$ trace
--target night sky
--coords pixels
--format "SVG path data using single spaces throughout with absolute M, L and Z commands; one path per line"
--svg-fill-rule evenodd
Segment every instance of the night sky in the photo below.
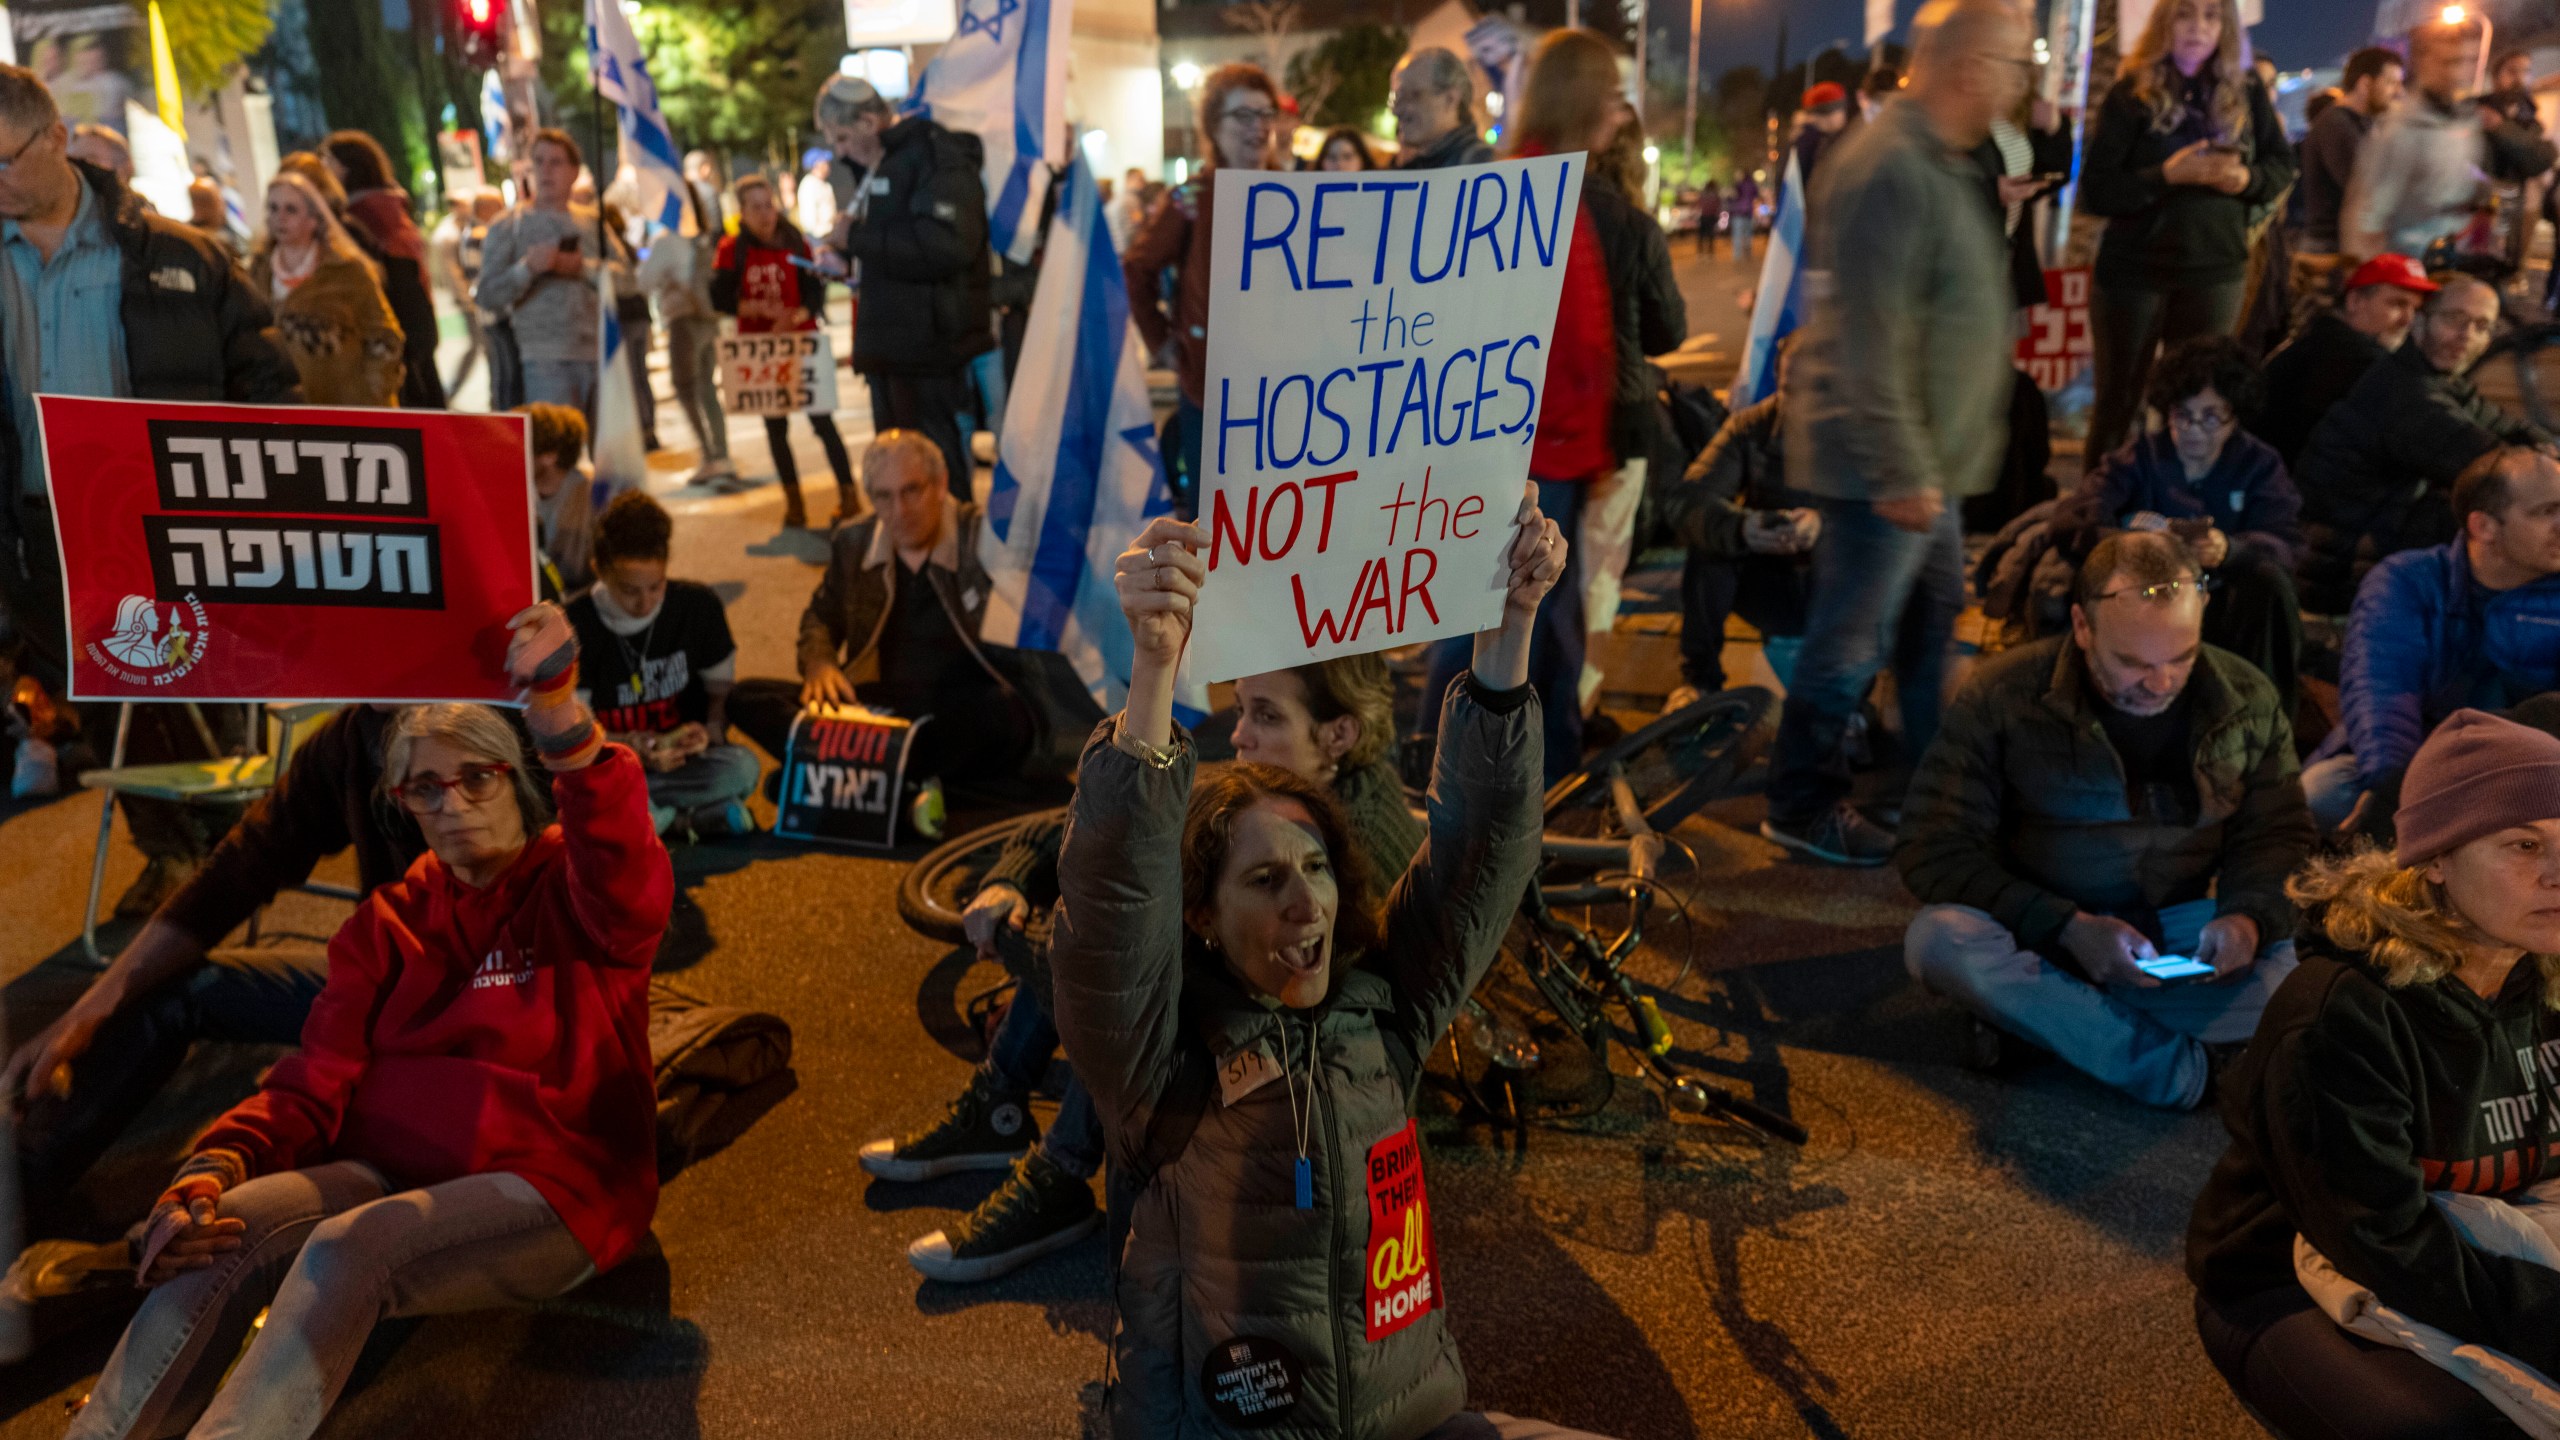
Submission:
M 1837 41 L 1854 53 L 1862 50 L 1864 0 L 1703 0 L 1701 72 L 1708 76 L 1734 65 L 1751 63 L 1766 69 L 1774 60 L 1778 16 L 1783 11 L 1789 18 L 1789 60 L 1796 61 Z M 2255 40 L 2288 69 L 2337 63 L 2367 35 L 2373 18 L 2372 0 L 2266 0 L 2267 19 L 2252 31 Z M 1657 34 L 1668 29 L 1676 44 L 1685 31 L 1687 0 L 1650 0 Z M 1906 27 L 1920 0 L 1897 0 L 1896 13 Z M 1905 39 L 1905 30 L 1897 30 L 1894 39 Z

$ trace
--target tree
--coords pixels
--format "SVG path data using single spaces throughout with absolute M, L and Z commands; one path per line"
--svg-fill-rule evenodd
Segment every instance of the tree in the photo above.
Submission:
M 1371 129 L 1388 102 L 1393 69 L 1409 45 L 1407 33 L 1399 27 L 1363 24 L 1346 27 L 1291 58 L 1286 69 L 1286 86 L 1299 103 L 1305 123 L 1317 126 L 1353 125 Z
M 1259 62 L 1267 73 L 1277 74 L 1283 69 L 1281 53 L 1284 41 L 1298 29 L 1299 0 L 1242 0 L 1222 7 L 1222 17 L 1233 29 L 1260 38 L 1262 55 Z
M 633 28 L 650 65 L 663 110 L 679 145 L 736 153 L 796 154 L 798 138 L 810 129 L 814 98 L 846 47 L 841 6 L 813 6 L 801 0 L 654 0 L 633 17 Z M 582 6 L 554 2 L 545 4 L 542 78 L 558 121 L 591 150 L 600 134 L 609 146 L 616 134 L 610 114 L 600 127 L 587 72 Z
M 205 97 L 220 89 L 244 60 L 264 44 L 274 25 L 265 0 L 185 0 L 160 6 L 181 92 L 190 97 Z

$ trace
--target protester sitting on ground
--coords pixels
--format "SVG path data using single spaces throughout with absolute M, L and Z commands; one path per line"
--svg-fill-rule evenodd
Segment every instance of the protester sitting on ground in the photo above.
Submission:
M 581 701 L 593 708 L 609 739 L 632 749 L 645 771 L 652 819 L 660 836 L 681 832 L 700 838 L 752 833 L 757 826 L 745 803 L 761 776 L 761 762 L 753 751 L 729 741 L 725 708 L 735 680 L 736 650 L 721 597 L 706 585 L 668 577 L 673 520 L 657 501 L 639 490 L 616 495 L 595 522 L 595 586 L 567 607 L 583 655 Z
M 2155 349 L 2198 335 L 2233 333 L 2246 299 L 2255 219 L 2293 184 L 2296 160 L 2271 96 L 2248 72 L 2246 31 L 2238 0 L 2161 0 L 2125 53 L 2119 77 L 2091 122 L 2080 178 L 2080 204 L 2109 221 L 2094 264 L 2095 301 L 2090 308 L 2095 396 L 2088 436 L 2088 457 L 2098 461 L 2141 428 L 2140 404 Z
M 1738 613 L 1761 634 L 1770 669 L 1783 686 L 1803 634 L 1811 577 L 1811 553 L 1820 534 L 1821 516 L 1809 497 L 1787 487 L 1782 406 L 1788 393 L 1795 343 L 1792 335 L 1780 346 L 1776 389 L 1769 397 L 1730 415 L 1681 480 L 1658 488 L 1655 503 L 1663 526 L 1687 548 L 1681 579 L 1681 683 L 1665 701 L 1665 714 L 1727 687 L 1722 658 L 1727 614 Z
M 2496 292 L 2476 279 L 2454 273 L 2426 301 L 2405 345 L 2374 365 L 2313 429 L 2303 452 L 2297 483 L 2303 495 L 2307 551 L 2297 574 L 2302 601 L 2313 613 L 2340 614 L 2352 601 L 2361 564 L 2402 550 L 2441 544 L 2455 532 L 2447 498 L 2453 481 L 2469 464 L 2501 445 L 2548 446 L 2552 438 L 2537 426 L 2504 411 L 2475 387 L 2466 374 L 2485 350 L 2499 317 Z
M 447 401 L 435 359 L 441 331 L 426 268 L 427 244 L 410 211 L 410 197 L 398 183 L 393 165 L 383 146 L 364 130 L 343 129 L 328 134 L 317 154 L 346 194 L 343 222 L 381 274 L 386 298 L 406 337 L 406 378 L 399 403 L 410 408 L 443 409 Z
M 739 334 L 798 333 L 817 330 L 824 314 L 827 280 L 809 264 L 811 249 L 802 233 L 782 215 L 773 184 L 761 175 L 752 175 L 740 181 L 736 193 L 741 222 L 738 232 L 719 241 L 710 282 L 711 303 L 721 313 L 736 316 Z M 804 415 L 826 454 L 837 484 L 837 511 L 830 528 L 860 513 L 849 455 L 831 414 L 812 411 Z M 763 416 L 769 452 L 785 495 L 785 527 L 805 528 L 807 517 L 785 415 Z
M 14 382 L 0 399 L 0 602 L 19 647 L 16 664 L 55 697 L 64 696 L 71 645 L 36 394 L 263 405 L 290 402 L 300 394 L 293 366 L 272 341 L 272 315 L 264 295 L 247 283 L 222 246 L 192 228 L 152 213 L 112 173 L 69 158 L 61 113 L 42 81 L 28 69 L 0 64 L 0 156 L 11 156 L 0 190 L 0 242 L 21 274 L 40 278 L 0 294 Z M 212 848 L 208 822 L 233 811 L 126 794 L 119 803 L 146 867 L 114 907 L 119 918 L 148 916 Z M 205 751 L 182 705 L 136 705 L 122 764 L 141 765 L 202 758 Z M 120 722 L 115 701 L 83 706 L 83 729 L 101 764 Z M 215 706 L 207 712 L 218 737 L 237 708 Z
M 2560 1153 L 2545 1141 L 2550 1015 L 2560 998 L 2560 739 L 2498 718 L 2459 710 L 2414 755 L 2397 811 L 2397 845 L 2314 862 L 2289 888 L 2305 911 L 2299 967 L 2268 1006 L 2245 1056 L 2225 1076 L 2222 1113 L 2231 1143 L 2197 1199 L 2185 1242 L 2203 1347 L 2234 1393 L 2277 1434 L 2360 1439 L 2520 1435 L 2495 1406 L 2440 1363 L 2344 1330 L 2300 1284 L 2299 1244 L 2405 1319 L 2550 1376 L 2560 1376 L 2560 1273 L 2471 1244 L 2437 1201 L 2448 1192 L 2512 1200 L 2551 1177 Z
M 566 617 L 546 604 L 517 615 L 506 661 L 547 776 L 527 772 L 513 727 L 486 706 L 438 705 L 405 708 L 388 731 L 383 799 L 416 817 L 430 852 L 365 902 L 331 942 L 329 976 L 295 1052 L 271 1068 L 258 1091 L 201 1134 L 142 1234 L 139 1278 L 153 1289 L 68 1432 L 81 1440 L 194 1431 L 287 1440 L 317 1431 L 380 1318 L 530 1303 L 556 1296 L 621 1262 L 646 1235 L 658 1195 L 645 987 L 674 896 L 670 862 L 650 827 L 640 765 L 627 749 L 608 745 L 576 694 L 578 645 Z
M 1475 84 L 1463 59 L 1443 45 L 1412 50 L 1399 60 L 1392 75 L 1389 108 L 1395 121 L 1398 146 L 1396 169 L 1436 169 L 1491 162 L 1495 157 L 1492 147 L 1483 137 L 1474 115 Z
M 2275 449 L 2289 469 L 2297 465 L 2313 428 L 2381 358 L 2400 349 L 2425 298 L 2439 289 L 2408 256 L 2385 254 L 2367 261 L 2350 274 L 2343 299 L 2336 308 L 2320 307 L 2264 364 L 2265 400 L 2250 430 Z
M 592 555 L 595 539 L 595 516 L 591 479 L 582 461 L 588 433 L 585 417 L 571 406 L 537 402 L 517 409 L 528 417 L 536 498 L 537 537 L 541 547 L 545 584 L 561 601 L 583 592 L 594 580 Z
M 2543 451 L 2511 447 L 2493 451 L 2472 463 L 2454 485 L 2452 505 L 2462 535 L 2447 544 L 2396 554 L 2374 567 L 2359 588 L 2342 643 L 2338 698 L 2340 722 L 2305 771 L 2304 782 L 2313 815 L 2325 826 L 2359 829 L 2372 792 L 2393 787 L 2429 732 L 2458 708 L 2502 709 L 2560 686 L 2560 463 Z
M 2291 726 L 2266 678 L 2236 656 L 2203 642 L 2202 568 L 2174 535 L 2128 532 L 2104 539 L 2077 575 L 2071 632 L 2008 651 L 1979 668 L 1956 699 L 1912 783 L 1894 858 L 1911 893 L 1925 906 L 1906 934 L 1905 960 L 1914 977 L 1976 1016 L 1976 1058 L 1997 1064 L 2003 1033 L 2023 1037 L 2145 1104 L 2190 1110 L 2210 1098 L 2216 1047 L 2244 1041 L 2293 962 L 2293 910 L 2282 888 L 2314 838 L 2296 769 Z M 2162 982 L 2141 964 L 2174 954 L 2212 966 L 2210 980 Z
M 2274 685 L 2281 714 L 2293 716 L 2303 636 L 2292 571 L 2301 547 L 2300 497 L 2274 449 L 2240 427 L 2239 419 L 2258 404 L 2259 379 L 2236 340 L 2205 335 L 2169 348 L 2154 367 L 2148 403 L 2166 418 L 2166 430 L 2139 435 L 2087 475 L 2078 491 L 2057 508 L 2054 530 L 2071 555 L 2086 555 L 2105 532 L 2124 529 L 2173 531 L 2194 550 L 2210 592 L 2204 615 L 2204 640 L 2254 665 Z
M 2300 148 L 2304 227 L 2300 250 L 2307 255 L 2333 255 L 2340 249 L 2340 220 L 2358 156 L 2377 118 L 2389 113 L 2401 98 L 2406 67 L 2403 57 L 2389 49 L 2373 45 L 2349 55 L 2339 81 L 2338 100 L 2314 119 L 2306 112 L 2309 128 Z
M 17 1111 L 16 1151 L 26 1233 L 32 1240 L 86 1233 L 85 1213 L 72 1202 L 72 1189 L 176 1073 L 195 1040 L 281 1045 L 295 1044 L 327 970 L 318 949 L 273 943 L 230 949 L 216 948 L 278 894 L 307 880 L 318 861 L 353 848 L 358 888 L 366 894 L 399 877 L 423 848 L 416 825 L 397 809 L 376 804 L 388 707 L 350 706 L 301 735 L 280 783 L 250 807 L 198 870 L 64 1012 L 14 1051 L 0 1074 L 0 1099 Z M 26 1306 L 35 1277 L 14 1271 L 0 1293 L 0 1306 Z M 53 1250 L 30 1250 L 29 1260 L 47 1264 L 66 1258 Z M 112 1246 L 127 1270 L 124 1240 Z
M 1034 738 L 1032 712 L 977 640 L 992 587 L 978 557 L 983 508 L 948 497 L 940 449 L 920 432 L 892 429 L 877 436 L 862 458 L 862 477 L 871 512 L 835 530 L 828 566 L 802 617 L 798 643 L 799 683 L 753 679 L 740 682 L 727 707 L 731 724 L 778 760 L 785 757 L 793 719 L 805 707 L 854 704 L 923 722 L 906 759 L 911 793 L 922 779 L 952 781 L 1010 775 L 1018 770 Z
M 1058 1026 L 1101 1115 L 1126 1242 L 1116 1247 L 1116 1370 L 1107 1423 L 1118 1436 L 1206 1436 L 1275 1420 L 1303 1433 L 1422 1436 L 1460 1416 L 1466 1384 L 1441 1314 L 1442 1294 L 1411 1108 L 1422 1065 L 1493 958 L 1538 856 L 1541 730 L 1527 656 L 1543 593 L 1564 575 L 1564 539 L 1524 495 L 1502 624 L 1477 636 L 1473 672 L 1448 694 L 1424 846 L 1379 907 L 1342 805 L 1322 787 L 1279 767 L 1244 762 L 1195 779 L 1197 752 L 1171 719 L 1174 678 L 1206 567 L 1207 533 L 1170 517 L 1154 520 L 1117 562 L 1117 583 L 1135 643 L 1128 708 L 1099 727 L 1086 747 L 1059 870 L 1064 898 L 1052 945 Z M 1244 1407 L 1224 1374 L 1256 1364 L 1288 1379 L 1283 1411 Z M 1370 1264 L 1392 1242 L 1398 1264 Z M 1495 1434 L 1530 1433 L 1493 1418 Z
M 566 131 L 546 128 L 535 133 L 528 148 L 530 198 L 489 225 L 475 301 L 510 329 L 522 400 L 563 404 L 586 414 L 594 409 L 601 328 L 595 267 L 607 263 L 593 206 L 571 202 L 584 155 Z
M 1132 316 L 1151 356 L 1171 355 L 1179 386 L 1174 451 L 1166 456 L 1177 514 L 1195 514 L 1200 498 L 1210 272 L 1214 223 L 1214 169 L 1259 170 L 1272 166 L 1272 134 L 1281 117 L 1279 88 L 1265 72 L 1249 63 L 1235 62 L 1216 67 L 1201 83 L 1195 124 L 1207 150 L 1196 173 L 1161 197 L 1131 237 L 1121 256 Z
M 403 331 L 385 296 L 379 274 L 334 215 L 324 197 L 303 175 L 279 170 L 266 191 L 266 227 L 254 245 L 249 263 L 249 279 L 275 305 L 276 331 L 299 376 L 305 401 L 311 404 L 386 407 L 397 405 L 405 371 Z
M 995 1278 L 1089 1233 L 1100 1224 L 1088 1184 L 1103 1160 L 1102 1136 L 1090 1096 L 1070 1069 L 1056 1120 L 1044 1137 L 1028 1114 L 1028 1097 L 1042 1083 L 1059 1048 L 1045 937 L 1027 939 L 1027 921 L 1052 909 L 1059 894 L 1058 865 L 1066 827 L 1063 814 L 1017 832 L 970 900 L 962 922 L 982 961 L 1003 959 L 1020 985 L 969 1085 L 938 1123 L 903 1138 L 870 1142 L 858 1156 L 864 1170 L 882 1179 L 916 1181 L 959 1170 L 1011 1167 L 1008 1179 L 958 1223 L 919 1238 L 907 1251 L 912 1264 L 931 1279 L 964 1282 Z M 1340 804 L 1370 875 L 1370 893 L 1384 895 L 1424 839 L 1390 759 L 1395 741 L 1392 676 L 1379 656 L 1362 654 L 1238 679 L 1233 745 L 1239 760 L 1281 768 L 1328 791 Z

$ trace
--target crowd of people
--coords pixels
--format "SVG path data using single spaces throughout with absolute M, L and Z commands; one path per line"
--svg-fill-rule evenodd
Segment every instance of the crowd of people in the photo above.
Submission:
M 1320 137 L 1315 169 L 1417 169 L 1587 153 L 1498 627 L 1432 647 L 1417 718 L 1377 654 L 1268 672 L 1235 683 L 1231 763 L 1208 768 L 1172 702 L 1207 538 L 1197 525 L 1215 171 L 1286 167 L 1294 106 L 1268 72 L 1232 63 L 1198 86 L 1199 168 L 1171 187 L 1131 171 L 1105 205 L 1141 337 L 1178 385 L 1164 452 L 1176 508 L 1130 541 L 1115 574 L 1135 654 L 1126 705 L 1084 743 L 1068 816 L 1023 829 L 965 902 L 968 943 L 1017 981 L 982 1061 L 936 1121 L 860 1150 L 875 1184 L 1001 1170 L 985 1200 L 908 1248 L 917 1272 L 950 1284 L 986 1281 L 1109 1228 L 1118 1434 L 1220 1434 L 1255 1417 L 1201 1370 L 1203 1347 L 1280 1365 L 1310 1430 L 1443 1437 L 1572 1433 L 1472 1411 L 1437 1301 L 1332 1281 L 1371 1264 L 1368 1225 L 1420 1199 L 1414 1098 L 1425 1063 L 1491 961 L 1538 859 L 1539 795 L 1584 761 L 1596 677 L 1586 658 L 1648 533 L 1682 547 L 1680 708 L 1724 687 L 1727 618 L 1746 621 L 1783 690 L 1760 833 L 1806 863 L 1891 867 L 1919 907 L 1904 940 L 1910 975 L 1971 1017 L 1967 1061 L 2000 1074 L 2047 1052 L 2143 1105 L 2221 1109 L 2231 1144 L 2196 1205 L 2187 1248 L 2204 1351 L 2250 1408 L 2289 1435 L 2484 1435 L 2507 1423 L 2456 1375 L 2332 1323 L 2331 1284 L 2551 1373 L 2560 1278 L 2484 1243 L 2475 1206 L 2524 1198 L 2555 1166 L 2541 1135 L 2560 861 L 2560 446 L 2473 384 L 2553 169 L 2524 61 L 2473 97 L 2477 25 L 2443 17 L 2352 59 L 2297 150 L 2227 0 L 2162 0 L 2086 118 L 2033 98 L 2030 26 L 2007 0 L 1930 0 L 1902 70 L 1809 89 L 1781 173 L 1803 186 L 1808 316 L 1780 352 L 1775 391 L 1684 442 L 1657 366 L 1688 329 L 1614 49 L 1588 30 L 1542 41 L 1492 139 L 1459 55 L 1418 49 L 1392 75 L 1393 156 L 1349 128 Z M 139 932 L 2 1071 L 33 1237 L 95 1232 L 73 1190 L 205 1039 L 299 1047 L 198 1138 L 152 1212 L 92 1253 L 149 1289 L 72 1433 L 291 1436 L 319 1427 L 377 1320 L 557 1297 L 632 1253 L 656 1204 L 646 977 L 674 895 L 668 843 L 742 836 L 804 713 L 848 705 L 916 718 L 908 833 L 929 833 L 943 786 L 1016 776 L 1056 736 L 1035 665 L 979 637 L 990 598 L 971 438 L 1019 335 L 1018 268 L 989 254 L 980 142 L 836 76 L 813 107 L 824 156 L 797 182 L 690 156 L 678 227 L 632 223 L 566 132 L 531 134 L 513 202 L 481 190 L 422 232 L 379 144 L 347 131 L 279 164 L 250 243 L 147 212 L 30 73 L 0 66 L 0 420 L 0 590 L 17 674 L 59 696 L 66 648 L 35 393 L 436 408 L 482 368 L 492 405 L 527 416 L 543 599 L 511 622 L 506 661 L 521 707 L 349 705 L 320 724 L 246 812 L 124 802 L 147 872 L 119 906 Z M 712 486 L 741 485 L 712 357 L 720 334 L 814 331 L 835 283 L 859 294 L 848 365 L 865 379 L 873 433 L 857 452 L 827 413 L 807 417 L 838 487 L 790 678 L 742 676 L 728 614 L 665 505 L 592 475 L 605 304 L 622 320 L 653 441 L 652 334 Z M 2017 317 L 2046 299 L 2036 216 L 2076 146 L 2094 253 L 2094 414 L 2073 482 L 2023 452 Z M 325 953 L 225 943 L 256 908 L 351 850 L 364 899 Z M 810 526 L 786 417 L 764 421 L 787 527 Z M 193 728 L 142 706 L 127 760 L 188 754 Z M 1409 722 L 1439 741 L 1418 814 L 1393 763 Z M 1744 245 L 1763 198 L 1742 178 L 1711 201 Z M 1956 621 L 1979 602 L 2003 644 L 1965 665 Z M 439 372 L 437 294 L 463 323 L 460 368 Z M 0 1331 L 24 1315 L 25 1263 L 0 1295 Z M 99 722 L 64 705 L 60 744 Z M 1065 1078 L 1045 1131 L 1030 1105 Z

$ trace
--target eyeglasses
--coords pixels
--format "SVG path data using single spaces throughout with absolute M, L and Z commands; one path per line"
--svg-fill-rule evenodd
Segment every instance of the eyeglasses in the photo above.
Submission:
M 2217 586 L 2212 576 L 2200 576 L 2190 579 L 2182 579 L 2106 592 L 2096 597 L 2089 604 L 2128 596 L 2138 598 L 2149 603 L 2159 603 L 2173 600 L 2183 592 L 2191 590 L 2201 598 L 2209 594 Z
M 3 175 L 38 143 L 52 133 L 53 126 L 47 125 L 39 129 L 5 158 L 0 158 L 0 175 Z
M 456 777 L 448 779 L 430 774 L 416 776 L 392 789 L 392 793 L 409 813 L 420 815 L 437 813 L 447 807 L 449 793 L 458 791 L 464 800 L 475 806 L 487 803 L 508 787 L 515 767 L 504 763 L 465 765 Z
M 1277 109 L 1265 107 L 1250 107 L 1229 110 L 1221 116 L 1221 123 L 1241 123 L 1256 127 L 1267 127 L 1277 123 L 1280 113 Z
M 2236 421 L 2235 414 L 2226 410 L 2196 412 L 2183 409 L 2172 409 L 2168 416 L 2170 425 L 2188 429 L 2209 432 L 2219 432 L 2232 426 Z

